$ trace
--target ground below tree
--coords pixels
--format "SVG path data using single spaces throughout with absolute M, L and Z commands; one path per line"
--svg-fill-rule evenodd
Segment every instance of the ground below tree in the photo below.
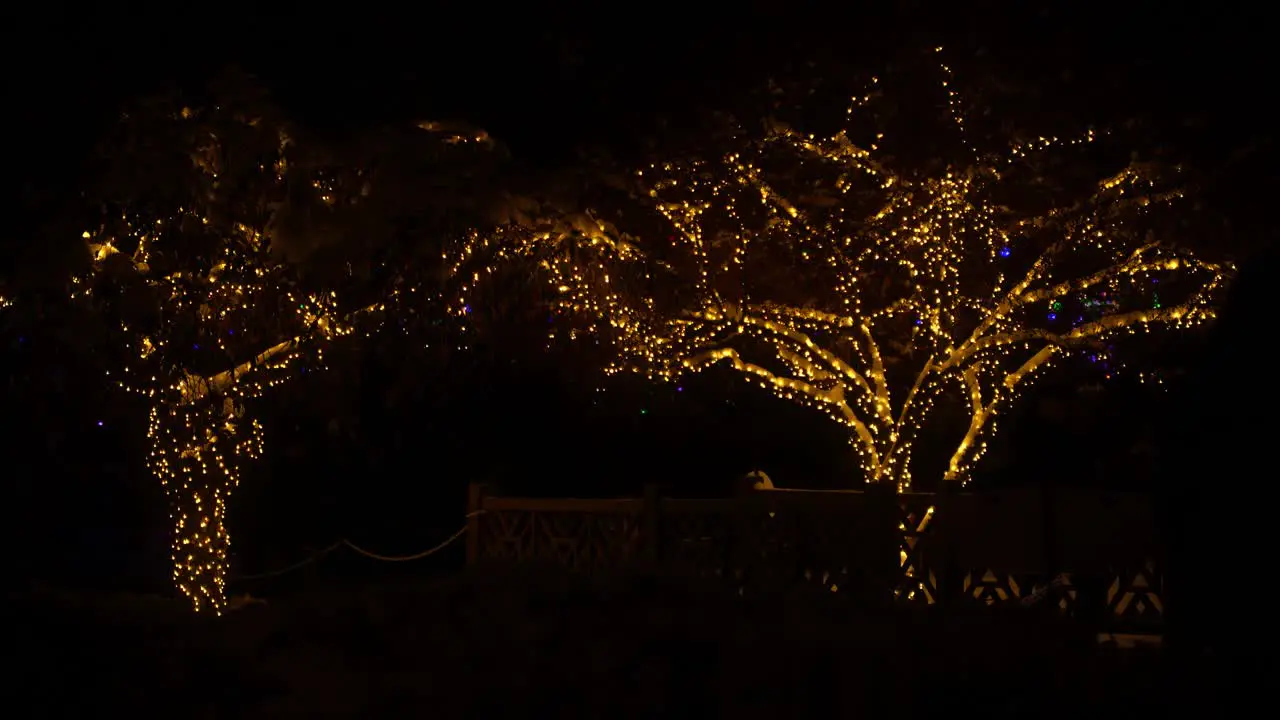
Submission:
M 22 658 L 9 670 L 28 712 L 39 717 L 69 711 L 178 712 L 188 718 L 375 717 L 696 717 L 845 717 L 870 712 L 896 717 L 940 716 L 970 709 L 990 717 L 1070 717 L 1093 707 L 1208 710 L 1218 704 L 1214 680 L 1206 672 L 1180 673 L 1161 654 L 1097 646 L 1069 624 L 1024 612 L 905 610 L 855 611 L 827 596 L 740 598 L 689 584 L 650 580 L 591 580 L 549 576 L 471 576 L 278 597 L 216 620 L 192 617 L 181 602 L 137 597 L 86 597 L 48 591 L 26 595 L 10 649 Z

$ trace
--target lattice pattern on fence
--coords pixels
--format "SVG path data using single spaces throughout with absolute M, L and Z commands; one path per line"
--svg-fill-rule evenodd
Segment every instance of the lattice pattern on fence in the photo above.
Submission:
M 898 530 L 900 535 L 899 563 L 901 570 L 901 579 L 894 589 L 894 597 L 900 601 L 927 604 L 936 603 L 938 596 L 938 581 L 935 572 L 927 563 L 924 553 L 926 545 L 923 540 L 930 532 L 935 510 L 931 497 L 917 494 L 899 495 L 897 507 L 899 512 Z
M 617 513 L 611 514 L 580 512 L 539 512 L 507 510 L 490 513 L 481 525 L 483 532 L 482 544 L 488 559 L 519 563 L 546 562 L 577 570 L 604 569 L 626 565 L 638 557 L 642 541 L 638 515 Z
M 1072 615 L 1079 614 L 1080 593 L 1070 572 L 1050 573 L 1041 553 L 1011 552 L 1000 545 L 1003 514 L 1036 512 L 1023 501 L 954 503 L 931 494 L 885 496 L 857 493 L 762 492 L 735 499 L 688 499 L 553 500 L 487 497 L 474 510 L 484 510 L 473 522 L 469 555 L 472 562 L 560 565 L 578 571 L 604 571 L 642 565 L 659 567 L 663 572 L 734 583 L 741 593 L 785 588 L 806 588 L 849 598 L 880 598 L 910 603 L 966 602 L 1034 604 Z M 1103 572 L 1096 564 L 1096 539 L 1090 547 L 1092 585 L 1105 590 L 1105 598 L 1090 595 L 1090 608 L 1104 603 L 1103 620 L 1113 629 L 1141 632 L 1159 628 L 1164 611 L 1161 575 L 1151 561 L 1134 568 L 1129 556 Z M 1041 525 L 1017 521 L 1010 537 L 1018 542 L 1034 541 Z M 952 524 L 941 518 L 951 512 Z

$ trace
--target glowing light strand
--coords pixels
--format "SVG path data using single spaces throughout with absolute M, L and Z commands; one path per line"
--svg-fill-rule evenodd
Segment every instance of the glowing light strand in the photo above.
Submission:
M 170 120 L 188 128 L 198 150 L 190 155 L 197 170 L 195 202 L 144 214 L 131 211 L 105 218 L 101 228 L 82 234 L 93 260 L 91 277 L 72 279 L 72 297 L 95 300 L 95 285 L 141 288 L 143 313 L 120 310 L 120 339 L 131 359 L 109 372 L 123 389 L 138 393 L 150 401 L 148 466 L 164 488 L 171 507 L 173 579 L 197 610 L 224 610 L 229 538 L 225 524 L 228 500 L 249 463 L 263 455 L 262 424 L 247 415 L 247 402 L 294 376 L 289 370 L 310 353 L 317 368 L 324 368 L 323 346 L 313 341 L 330 341 L 353 334 L 360 318 L 379 317 L 400 306 L 443 305 L 440 298 L 413 283 L 395 282 L 385 298 L 353 311 L 341 311 L 336 292 L 303 292 L 292 267 L 272 252 L 268 217 L 251 210 L 284 195 L 291 155 L 298 151 L 283 127 L 273 128 L 255 118 L 230 118 L 185 108 Z M 244 127 L 260 132 L 271 148 L 238 147 L 231 150 L 259 152 L 260 162 L 238 181 L 252 193 L 249 209 L 217 222 L 209 218 L 231 203 L 224 188 L 236 186 L 220 159 L 227 155 L 219 137 L 245 138 Z M 312 173 L 317 199 L 327 206 L 359 200 L 363 192 L 348 193 L 321 173 Z M 440 136 L 445 144 L 457 144 L 471 135 L 448 132 Z M 215 372 L 199 371 L 213 360 L 231 365 Z M 210 131 L 202 122 L 230 124 L 232 128 Z
M 637 371 L 662 381 L 724 363 L 779 397 L 812 406 L 847 428 L 868 482 L 891 482 L 900 492 L 910 487 L 913 443 L 935 404 L 955 389 L 968 410 L 969 424 L 946 465 L 945 480 L 966 483 L 1004 412 L 1029 382 L 1073 348 L 1092 348 L 1113 338 L 1161 327 L 1180 330 L 1214 318 L 1213 303 L 1235 270 L 1230 263 L 1212 263 L 1149 237 L 1144 220 L 1153 210 L 1178 201 L 1179 191 L 1162 189 L 1155 169 L 1136 163 L 1101 181 L 1090 196 L 1037 211 L 1009 209 L 995 199 L 1002 184 L 1045 152 L 1093 143 L 1102 134 L 1091 131 L 1067 140 L 1042 138 L 988 154 L 975 147 L 949 68 L 943 67 L 948 121 L 961 133 L 964 163 L 928 173 L 895 171 L 878 151 L 883 134 L 863 148 L 845 131 L 821 139 L 772 121 L 760 135 L 740 134 L 733 149 L 712 160 L 658 163 L 637 174 L 655 207 L 675 231 L 665 245 L 659 235 L 638 239 L 598 226 L 583 248 L 597 251 L 582 258 L 566 249 L 571 232 L 528 233 L 506 247 L 555 257 L 542 265 L 562 295 L 562 307 L 610 336 L 619 355 L 611 371 Z M 1121 302 L 1089 305 L 1091 316 L 1063 328 L 1038 311 L 1042 301 L 1067 302 L 1103 290 Z M 690 289 L 660 297 L 646 290 L 656 276 L 670 276 L 670 285 Z M 869 92 L 850 103 L 850 117 L 875 107 Z M 1149 283 L 1162 280 L 1160 301 L 1149 299 Z M 1182 298 L 1170 303 L 1164 292 L 1182 283 Z

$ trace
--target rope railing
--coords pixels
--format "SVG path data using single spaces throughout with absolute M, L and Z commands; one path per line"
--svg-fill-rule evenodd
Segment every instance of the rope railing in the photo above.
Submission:
M 384 562 L 405 562 L 423 559 L 444 549 L 465 535 L 468 529 L 468 524 L 464 524 L 462 528 L 437 545 L 415 554 L 400 556 L 383 555 L 363 548 L 346 539 L 340 540 L 309 556 L 298 562 L 276 570 L 248 575 L 239 575 L 229 578 L 231 582 L 247 581 L 282 576 L 312 564 L 342 547 L 345 547 L 365 557 Z M 482 509 L 467 514 L 464 519 L 469 520 L 483 513 Z
M 231 581 L 241 581 L 263 579 L 287 574 L 294 571 L 311 564 L 329 554 L 343 545 L 345 541 L 339 541 L 324 549 L 296 563 L 277 570 L 247 575 L 239 575 L 228 579 Z

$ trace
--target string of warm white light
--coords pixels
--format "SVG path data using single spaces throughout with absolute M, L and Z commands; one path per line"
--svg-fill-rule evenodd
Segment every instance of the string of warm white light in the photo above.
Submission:
M 662 381 L 724 363 L 780 397 L 813 406 L 846 427 L 868 481 L 910 487 L 913 441 L 946 389 L 960 388 L 971 418 L 947 465 L 946 479 L 964 483 L 996 430 L 996 419 L 1031 379 L 1060 357 L 1115 336 L 1159 327 L 1186 328 L 1213 317 L 1212 302 L 1233 271 L 1149 237 L 1143 218 L 1180 196 L 1160 187 L 1158 173 L 1136 163 L 1103 181 L 1084 199 L 1029 210 L 1006 206 L 998 192 L 1047 151 L 1094 143 L 1094 132 L 1064 141 L 1044 137 L 997 154 L 979 154 L 948 68 L 943 67 L 948 119 L 960 131 L 965 161 L 924 173 L 897 169 L 879 150 L 882 138 L 858 145 L 851 130 L 821 139 L 774 122 L 757 134 L 738 133 L 730 149 L 714 157 L 655 164 L 637 175 L 651 204 L 672 230 L 670 236 L 624 233 L 592 211 L 468 233 L 458 248 L 446 247 L 430 286 L 400 280 L 370 306 L 343 310 L 332 292 L 305 291 L 294 270 L 270 251 L 271 204 L 287 197 L 287 172 L 297 148 L 287 134 L 256 118 L 232 117 L 214 132 L 186 108 L 175 119 L 196 126 L 189 155 L 198 172 L 186 202 L 132 207 L 85 234 L 98 278 L 121 282 L 123 304 L 140 288 L 146 312 L 121 312 L 121 332 L 133 358 L 112 376 L 150 400 L 150 468 L 165 486 L 173 512 L 174 580 L 198 610 L 224 608 L 227 552 L 226 503 L 246 464 L 262 454 L 262 427 L 248 415 L 247 402 L 288 379 L 306 351 L 324 359 L 319 342 L 352 334 L 357 321 L 433 305 L 466 319 L 477 290 L 505 265 L 532 263 L 545 273 L 554 307 L 582 321 L 581 330 L 611 339 L 618 356 L 609 371 L 639 371 Z M 367 187 L 350 188 L 314 172 L 314 199 L 327 209 L 359 203 Z M 428 125 L 448 145 L 492 147 L 489 136 Z M 228 160 L 246 152 L 257 161 L 245 177 L 229 177 Z M 852 103 L 849 116 L 873 109 L 870 92 Z M 94 282 L 76 279 L 72 296 L 94 296 Z M 229 147 L 244 134 L 264 147 Z
M 129 217 L 98 232 L 84 232 L 98 273 L 106 273 L 113 265 L 126 267 L 158 305 L 160 320 L 146 328 L 133 328 L 125 316 L 120 337 L 131 346 L 135 359 L 113 373 L 122 388 L 141 394 L 151 401 L 148 435 L 152 445 L 147 465 L 163 485 L 170 503 L 174 531 L 172 552 L 174 581 L 198 610 L 208 608 L 220 613 L 224 603 L 227 553 L 226 502 L 239 482 L 244 465 L 262 455 L 262 427 L 257 420 L 246 417 L 246 402 L 288 378 L 282 371 L 299 358 L 305 342 L 314 337 L 332 338 L 352 332 L 349 325 L 339 321 L 333 296 L 297 295 L 282 280 L 282 266 L 271 259 L 262 232 L 239 223 L 226 235 L 195 209 L 178 209 L 170 216 L 145 220 Z M 209 345 L 207 356 L 241 357 L 271 331 L 292 334 L 230 369 L 204 376 L 188 369 L 201 358 L 201 343 Z M 194 236 L 215 242 L 216 254 L 185 257 L 177 255 Z M 165 253 L 157 262 L 172 266 L 164 275 L 152 269 L 152 253 Z M 180 335 L 173 326 L 188 323 L 196 332 Z M 173 347 L 181 338 L 191 342 L 190 351 Z M 79 294 L 93 292 L 88 283 L 76 282 Z M 263 302 L 283 311 L 263 314 Z M 132 248 L 126 256 L 119 247 Z
M 247 415 L 247 402 L 294 376 L 289 370 L 309 351 L 313 366 L 323 367 L 323 345 L 315 342 L 351 335 L 359 318 L 381 318 L 404 305 L 408 312 L 443 300 L 411 283 L 395 282 L 383 299 L 360 309 L 341 311 L 336 293 L 302 292 L 296 272 L 270 248 L 269 216 L 253 210 L 283 201 L 293 144 L 285 130 L 266 127 L 260 119 L 184 109 L 169 119 L 188 129 L 195 150 L 189 154 L 199 172 L 189 202 L 178 207 L 152 206 L 105 219 L 101 228 L 82 234 L 92 255 L 94 278 L 73 278 L 72 298 L 93 298 L 96 278 L 144 294 L 146 307 L 141 313 L 120 309 L 121 337 L 133 359 L 110 373 L 122 388 L 141 394 L 151 402 L 148 434 L 152 447 L 147 464 L 167 491 L 173 523 L 172 551 L 174 582 L 198 610 L 223 610 L 229 539 L 226 527 L 227 502 L 248 463 L 262 456 L 262 425 Z M 345 192 L 341 185 L 317 172 L 312 181 L 317 201 L 327 207 L 359 200 L 368 188 Z M 244 151 L 257 153 L 261 161 L 243 177 L 231 177 L 224 158 Z M 250 187 L 246 210 L 227 215 L 231 192 Z M 453 146 L 474 136 L 440 130 L 438 139 Z M 212 373 L 195 370 L 212 359 L 232 366 Z M 228 137 L 242 139 L 249 147 L 233 147 Z
M 946 465 L 945 480 L 966 482 L 995 431 L 997 418 L 1037 374 L 1068 353 L 1084 348 L 1097 355 L 1104 340 L 1161 326 L 1180 330 L 1214 317 L 1211 304 L 1234 270 L 1230 264 L 1208 262 L 1149 236 L 1143 217 L 1181 197 L 1177 191 L 1161 190 L 1153 169 L 1136 163 L 1099 182 L 1089 197 L 1043 209 L 1010 208 L 997 199 L 1007 179 L 1052 151 L 1096 142 L 1092 130 L 1072 139 L 1040 138 L 992 155 L 975 150 L 948 67 L 942 67 L 948 117 L 963 141 L 965 161 L 930 173 L 896 171 L 878 157 L 882 135 L 866 146 L 856 144 L 848 130 L 820 139 L 774 121 L 761 134 L 738 133 L 732 149 L 715 158 L 657 164 L 638 174 L 654 205 L 675 231 L 670 237 L 631 238 L 597 222 L 527 235 L 507 248 L 538 247 L 562 305 L 613 337 L 620 356 L 612 371 L 633 370 L 664 381 L 722 363 L 780 397 L 813 406 L 847 428 L 868 481 L 910 487 L 913 442 L 945 389 L 960 389 L 971 419 Z M 648 289 L 661 277 L 676 290 L 663 294 L 623 287 L 617 278 L 629 278 Z M 849 116 L 874 110 L 869 92 L 851 103 Z

